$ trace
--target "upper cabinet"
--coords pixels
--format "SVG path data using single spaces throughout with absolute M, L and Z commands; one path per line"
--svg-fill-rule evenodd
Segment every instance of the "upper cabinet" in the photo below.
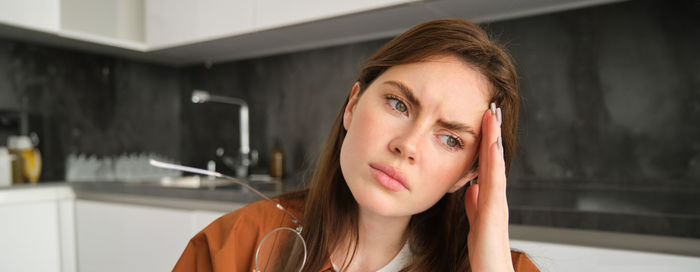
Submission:
M 9 1 L 5 0 L 0 3 L 0 23 L 6 25 L 24 28 L 38 31 L 49 32 L 56 32 L 59 28 L 59 0 L 42 0 L 20 1 Z
M 144 31 L 143 0 L 1 0 L 0 5 L 0 36 L 82 49 L 90 49 L 94 51 L 107 53 L 135 51 L 140 52 L 147 50 L 144 41 Z
M 178 64 L 187 64 L 205 61 L 223 61 L 254 57 L 306 49 L 335 44 L 345 41 L 357 41 L 355 37 L 337 29 L 329 20 L 363 14 L 375 10 L 395 8 L 410 3 L 422 2 L 417 0 L 367 0 L 345 1 L 307 0 L 238 0 L 234 1 L 220 0 L 189 1 L 185 0 L 146 0 L 146 39 L 150 55 L 162 59 Z M 374 32 L 382 28 L 360 26 L 353 24 L 343 24 L 344 28 L 353 28 L 365 33 Z
M 68 0 L 0 0 L 0 36 L 58 45 L 90 51 L 175 65 L 185 65 L 207 61 L 227 61 L 390 37 L 399 33 L 418 23 L 437 18 L 460 17 L 479 22 L 495 21 L 622 1 L 618 0 L 428 0 L 365 0 L 343 1 L 313 0 Z
M 146 43 L 150 50 L 158 50 L 248 34 L 270 29 L 286 27 L 325 19 L 413 2 L 419 0 L 368 0 L 346 1 L 308 0 L 201 0 L 197 1 L 181 0 L 145 0 L 146 36 Z
M 145 6 L 146 30 L 146 42 L 151 50 L 161 49 L 237 35 L 254 31 L 255 0 L 199 0 L 195 1 L 187 0 L 146 0 Z
M 144 0 L 60 0 L 60 28 L 58 34 L 65 37 L 124 48 L 134 50 L 146 50 L 144 34 Z
M 300 0 L 296 1 L 282 0 L 260 0 L 255 2 L 256 6 L 255 26 L 256 30 L 264 30 L 331 18 L 351 14 L 395 6 L 412 2 L 418 2 L 418 0 L 365 0 L 343 1 L 311 0 Z

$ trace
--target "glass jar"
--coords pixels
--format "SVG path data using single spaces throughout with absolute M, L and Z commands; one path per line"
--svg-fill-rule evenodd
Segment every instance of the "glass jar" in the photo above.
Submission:
M 8 149 L 10 154 L 14 156 L 14 160 L 12 162 L 12 183 L 15 184 L 28 183 L 26 182 L 34 183 L 38 182 L 41 172 L 42 163 L 40 151 L 34 148 L 29 136 L 10 136 L 8 139 Z

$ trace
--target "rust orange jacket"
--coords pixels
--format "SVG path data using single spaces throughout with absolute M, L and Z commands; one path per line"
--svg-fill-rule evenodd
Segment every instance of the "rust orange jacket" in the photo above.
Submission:
M 236 211 L 227 214 L 217 219 L 193 237 L 188 244 L 174 268 L 173 271 L 195 271 L 199 272 L 210 271 L 245 272 L 250 272 L 255 268 L 254 259 L 255 251 L 258 244 L 267 233 L 282 225 L 293 226 L 291 220 L 267 201 L 258 201 Z M 524 253 L 512 252 L 512 258 L 515 271 L 520 272 L 539 271 Z M 321 271 L 334 271 L 329 259 Z M 301 218 L 300 214 L 295 211 L 291 211 L 296 217 Z

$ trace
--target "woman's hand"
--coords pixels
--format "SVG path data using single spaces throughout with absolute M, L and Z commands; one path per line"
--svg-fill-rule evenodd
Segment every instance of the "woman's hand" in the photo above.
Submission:
M 500 108 L 496 109 L 495 104 L 492 103 L 490 109 L 486 111 L 482 119 L 482 136 L 479 154 L 478 184 L 473 184 L 467 188 L 465 196 L 465 206 L 470 228 L 468 236 L 469 261 L 473 271 L 513 271 L 509 242 L 508 225 L 508 210 L 506 198 L 506 178 L 502 144 L 501 140 L 500 115 Z

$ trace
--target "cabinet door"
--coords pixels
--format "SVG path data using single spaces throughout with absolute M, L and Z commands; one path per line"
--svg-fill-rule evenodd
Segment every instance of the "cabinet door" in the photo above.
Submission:
M 8 204 L 0 205 L 0 250 L 0 271 L 61 271 L 61 265 L 58 208 L 57 201 L 42 201 Z
M 419 0 L 366 0 L 344 1 L 310 0 L 299 0 L 295 1 L 283 0 L 257 0 L 255 9 L 256 11 L 255 26 L 256 30 L 261 30 L 292 25 L 307 22 L 372 10 L 376 9 L 389 7 L 412 2 L 416 2 Z
M 58 30 L 59 26 L 59 0 L 33 0 L 31 1 L 3 1 L 0 10 L 0 23 L 46 32 L 54 32 Z
M 78 259 L 78 267 L 80 271 L 170 271 L 178 259 L 191 237 L 192 229 L 192 215 L 189 211 L 142 206 L 81 200 L 76 200 L 76 219 Z
M 144 43 L 144 7 L 143 0 L 61 0 L 60 7 L 60 26 L 62 35 L 73 37 L 94 42 L 101 42 L 122 43 Z
M 146 36 L 146 42 L 151 49 L 156 49 L 232 36 L 253 31 L 254 0 L 200 0 L 196 1 L 186 0 L 145 0 Z
M 649 271 L 697 271 L 700 266 L 700 258 L 693 256 L 686 256 L 638 251 L 594 247 L 520 240 L 510 240 L 511 247 L 520 251 L 525 252 L 541 271 L 558 271 L 577 272 L 600 271 L 632 272 Z

